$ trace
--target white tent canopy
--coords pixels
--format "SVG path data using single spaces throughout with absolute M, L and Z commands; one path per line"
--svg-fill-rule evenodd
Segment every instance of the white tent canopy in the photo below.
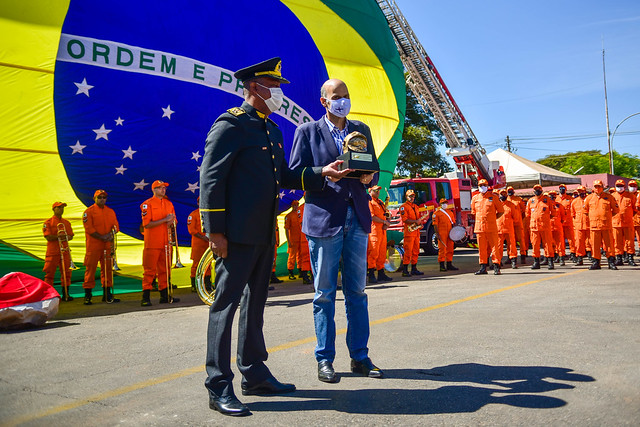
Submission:
M 552 186 L 562 184 L 581 184 L 580 177 L 564 173 L 524 158 L 515 154 L 502 149 L 498 149 L 486 155 L 492 161 L 498 161 L 499 165 L 503 167 L 506 177 L 507 184 L 512 186 L 516 189 L 526 188 L 530 188 L 537 184 L 544 186 Z

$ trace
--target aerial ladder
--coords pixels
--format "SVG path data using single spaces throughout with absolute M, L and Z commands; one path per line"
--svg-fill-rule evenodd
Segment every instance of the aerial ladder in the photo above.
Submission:
M 430 110 L 433 114 L 437 123 L 444 135 L 448 147 L 446 154 L 453 157 L 459 173 L 465 178 L 469 178 L 477 185 L 478 180 L 485 179 L 495 188 L 504 187 L 506 180 L 502 167 L 498 166 L 497 162 L 491 162 L 464 117 L 439 73 L 403 15 L 394 0 L 376 0 L 386 19 L 398 49 L 406 74 L 406 83 L 425 111 Z

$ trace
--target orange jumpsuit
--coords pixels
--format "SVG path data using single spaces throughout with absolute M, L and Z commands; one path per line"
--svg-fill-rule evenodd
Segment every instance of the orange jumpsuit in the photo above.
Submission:
M 573 200 L 571 204 L 571 216 L 573 220 L 575 235 L 575 251 L 576 256 L 582 257 L 586 256 L 586 251 L 591 249 L 589 244 L 587 248 L 587 242 L 589 242 L 589 227 L 588 218 L 584 213 L 583 209 L 584 201 L 582 198 L 578 197 Z
M 634 223 L 635 237 L 640 245 L 640 197 L 637 192 L 629 193 L 634 197 L 635 203 L 636 212 L 633 219 Z M 635 251 L 635 243 L 633 238 L 630 243 L 631 250 Z
M 567 220 L 564 206 L 561 202 L 556 199 L 551 201 L 555 210 L 555 215 L 552 219 L 552 234 L 554 243 L 553 244 L 554 253 L 558 254 L 560 256 L 565 256 L 566 252 L 565 238 L 564 233 L 564 224 Z
M 102 287 L 113 287 L 112 278 L 113 263 L 112 250 L 113 240 L 109 241 L 104 241 L 90 235 L 96 233 L 103 235 L 110 233 L 115 228 L 119 232 L 119 227 L 115 212 L 107 206 L 101 208 L 98 204 L 94 204 L 86 209 L 83 215 L 83 224 L 85 229 L 86 245 L 86 252 L 84 260 L 85 270 L 83 289 L 91 289 L 95 288 L 95 275 L 98 263 L 100 263 L 100 275 Z
M 61 284 L 62 282 L 62 271 L 60 251 L 60 244 L 58 240 L 47 241 L 47 246 L 43 271 L 45 275 L 44 281 L 53 286 L 56 269 L 60 266 L 61 270 Z M 67 234 L 71 237 L 74 235 L 70 222 L 54 215 L 43 223 L 43 236 L 58 236 L 58 224 L 62 223 Z M 63 251 L 64 260 L 64 264 L 67 286 L 71 286 L 71 257 L 69 251 Z M 63 242 L 63 247 L 68 248 L 68 242 Z
M 599 195 L 593 192 L 587 196 L 584 202 L 583 211 L 588 217 L 590 228 L 590 233 L 592 248 L 592 258 L 600 260 L 601 256 L 600 247 L 605 249 L 607 258 L 614 256 L 612 237 L 612 217 L 617 214 L 619 210 L 616 202 L 612 195 L 604 191 Z
M 387 241 L 385 224 L 383 223 L 372 221 L 371 224 L 371 231 L 369 235 L 368 246 L 368 269 L 372 269 L 379 270 L 383 269 L 386 258 L 386 251 Z M 385 214 L 386 210 L 383 202 L 378 198 L 373 197 L 369 202 L 369 208 L 372 216 L 384 221 L 386 220 Z
M 190 259 L 193 260 L 190 275 L 191 278 L 195 278 L 198 265 L 204 253 L 209 246 L 208 242 L 196 236 L 200 235 L 204 235 L 201 224 L 201 218 L 199 208 L 190 213 L 187 219 L 187 227 L 190 234 L 192 236 L 191 241 L 191 252 Z M 205 275 L 210 275 L 210 270 L 208 270 Z
M 553 257 L 554 252 L 553 247 L 553 240 L 551 228 L 551 218 L 555 215 L 552 201 L 549 196 L 542 195 L 538 196 L 533 196 L 527 203 L 526 217 L 530 225 L 530 235 L 534 258 L 540 258 L 541 253 L 540 250 L 541 244 L 544 245 L 545 257 Z
M 475 222 L 474 231 L 477 235 L 477 239 L 479 252 L 479 264 L 487 264 L 490 255 L 494 264 L 499 264 L 500 260 L 497 257 L 497 252 L 498 235 L 497 218 L 504 213 L 504 209 L 503 204 L 499 201 L 498 196 L 490 192 L 483 193 L 479 193 L 474 196 L 471 201 L 471 212 L 475 217 Z
M 437 229 L 440 241 L 438 243 L 438 262 L 451 262 L 452 260 L 454 249 L 454 241 L 449 238 L 449 233 L 454 224 L 455 218 L 455 211 L 451 209 L 444 210 L 440 207 L 435 210 L 433 216 L 432 223 Z
M 304 271 L 311 271 L 310 256 L 309 247 L 307 239 L 304 233 L 300 232 L 299 237 L 298 245 L 299 249 L 297 262 L 299 270 Z M 300 224 L 302 224 L 303 219 L 304 215 L 304 203 L 298 207 L 298 215 Z
M 404 224 L 404 240 L 403 247 L 404 249 L 403 264 L 417 264 L 420 247 L 420 230 L 409 231 L 409 224 L 405 223 L 407 219 L 414 220 L 420 219 L 420 214 L 418 205 L 408 201 L 406 201 L 400 208 L 400 212 L 401 218 Z
M 569 243 L 570 253 L 574 254 L 576 253 L 574 225 L 571 216 L 571 205 L 574 199 L 570 196 L 568 194 L 560 195 L 560 202 L 564 208 L 565 218 L 563 224 L 563 231 L 564 237 Z M 565 254 L 564 249 L 561 255 Z
M 288 246 L 287 253 L 288 251 L 287 268 L 289 270 L 294 270 L 296 266 L 296 261 L 300 258 L 299 251 L 300 246 L 301 220 L 298 206 L 285 216 L 284 225 L 285 230 L 287 230 L 288 240 Z
M 635 201 L 633 196 L 627 190 L 621 193 L 615 192 L 613 196 L 619 208 L 619 212 L 613 217 L 612 222 L 614 237 L 615 255 L 623 255 L 624 253 L 635 254 L 635 248 L 629 242 L 633 243 L 634 239 L 634 227 Z
M 506 240 L 507 248 L 507 254 L 510 260 L 517 257 L 517 249 L 516 244 L 514 222 L 515 224 L 515 217 L 520 215 L 520 211 L 519 208 L 507 199 L 508 200 L 502 201 L 505 213 L 497 219 L 498 233 L 498 242 L 496 246 L 496 257 L 500 260 L 502 260 L 504 243 Z
M 162 290 L 167 288 L 167 276 L 171 261 L 169 257 L 171 253 L 168 244 L 168 228 L 167 224 L 162 224 L 151 228 L 145 228 L 144 233 L 143 265 L 144 273 L 142 281 L 142 286 L 143 290 L 151 290 L 153 278 L 157 275 L 158 283 L 158 289 Z M 166 197 L 161 199 L 154 196 L 145 201 L 141 206 L 142 223 L 143 227 L 147 225 L 151 222 L 165 218 L 169 214 L 176 214 L 173 205 Z
M 521 197 L 513 195 L 515 196 L 508 196 L 507 201 L 511 202 L 516 208 L 512 214 L 513 218 L 513 223 L 515 239 L 519 246 L 521 255 L 527 255 L 527 253 L 529 242 L 526 236 L 528 232 L 525 235 L 525 229 L 523 221 L 525 210 L 525 204 Z

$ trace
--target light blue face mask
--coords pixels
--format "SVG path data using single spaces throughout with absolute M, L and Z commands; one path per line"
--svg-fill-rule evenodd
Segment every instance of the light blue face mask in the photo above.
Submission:
M 351 106 L 350 98 L 340 98 L 335 100 L 326 100 L 329 104 L 329 112 L 338 117 L 345 117 L 349 114 Z

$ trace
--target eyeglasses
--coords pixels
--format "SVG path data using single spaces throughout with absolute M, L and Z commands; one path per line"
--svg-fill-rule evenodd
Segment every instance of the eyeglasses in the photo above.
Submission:
M 106 196 L 97 196 L 97 199 L 105 199 L 108 197 Z

